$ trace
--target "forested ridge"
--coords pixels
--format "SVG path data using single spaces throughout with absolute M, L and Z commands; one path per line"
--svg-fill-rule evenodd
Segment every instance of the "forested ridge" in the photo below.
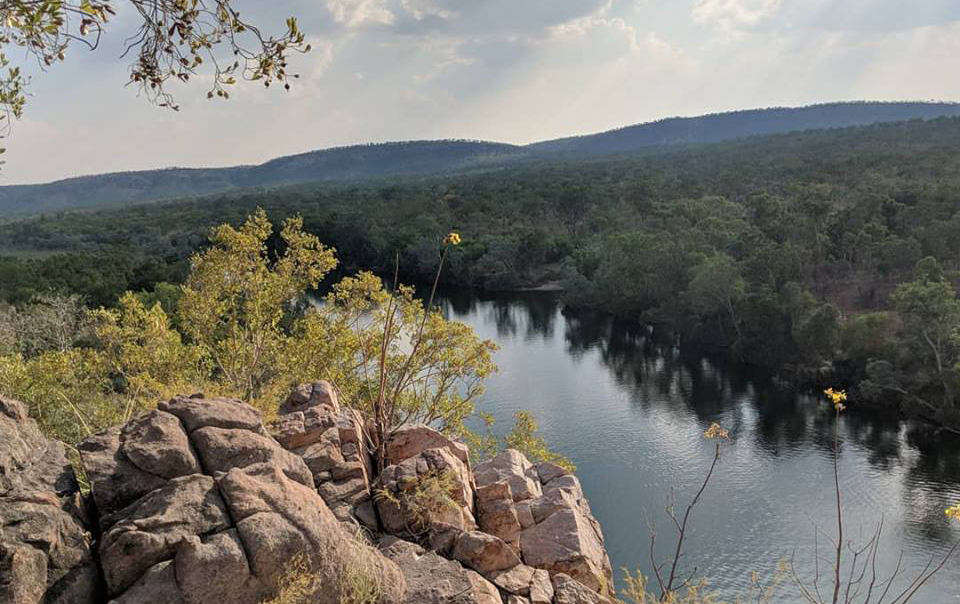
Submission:
M 377 178 L 388 179 L 444 173 L 453 174 L 514 167 L 530 162 L 557 161 L 565 155 L 581 162 L 584 158 L 625 152 L 634 153 L 668 145 L 704 144 L 760 135 L 960 115 L 959 103 L 931 102 L 870 102 L 858 101 L 795 107 L 780 107 L 746 110 L 691 117 L 674 117 L 598 133 L 539 142 L 523 146 L 475 140 L 424 140 L 355 145 L 317 150 L 276 158 L 261 164 L 211 168 L 172 168 L 134 171 L 76 177 L 43 184 L 0 186 L 0 216 L 23 216 L 66 209 L 95 208 L 214 194 L 237 189 L 321 182 L 355 183 Z
M 236 192 L 200 198 L 108 210 L 63 212 L 0 224 L 0 240 L 7 255 L 0 263 L 0 292 L 9 304 L 22 304 L 51 287 L 84 294 L 92 305 L 111 305 L 126 289 L 151 291 L 159 282 L 179 282 L 187 275 L 189 255 L 204 245 L 210 227 L 223 222 L 238 224 L 259 205 L 275 220 L 300 213 L 306 229 L 337 250 L 344 273 L 363 267 L 390 274 L 396 257 L 405 279 L 426 279 L 436 267 L 437 240 L 450 230 L 462 233 L 463 244 L 451 250 L 444 279 L 448 284 L 500 290 L 558 283 L 569 305 L 610 312 L 650 323 L 684 343 L 717 346 L 749 362 L 768 365 L 808 381 L 826 380 L 855 389 L 859 400 L 909 409 L 955 424 L 960 315 L 954 284 L 960 255 L 960 117 L 850 128 L 782 134 L 707 145 L 652 148 L 636 153 L 582 158 L 563 156 L 466 174 L 398 179 L 367 184 L 315 184 Z

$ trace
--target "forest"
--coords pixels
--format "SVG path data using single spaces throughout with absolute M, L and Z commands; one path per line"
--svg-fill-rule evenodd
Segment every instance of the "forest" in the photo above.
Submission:
M 259 206 L 276 222 L 300 214 L 305 229 L 338 251 L 340 275 L 366 268 L 387 277 L 397 268 L 406 281 L 428 281 L 436 267 L 438 243 L 450 230 L 460 232 L 464 243 L 449 251 L 443 284 L 488 289 L 559 288 L 568 307 L 606 312 L 653 326 L 657 333 L 682 345 L 711 346 L 810 386 L 838 385 L 879 407 L 919 414 L 953 427 L 960 424 L 954 396 L 960 386 L 960 309 L 955 286 L 960 257 L 960 158 L 956 152 L 960 118 L 941 118 L 840 129 L 797 132 L 700 145 L 677 145 L 580 159 L 563 156 L 445 176 L 410 176 L 352 184 L 323 183 L 243 190 L 205 197 L 108 209 L 50 213 L 0 224 L 0 295 L 7 306 L 22 307 L 51 289 L 82 296 L 88 305 L 112 307 L 126 290 L 173 295 L 189 273 L 190 256 L 205 246 L 210 228 L 224 222 L 238 225 Z

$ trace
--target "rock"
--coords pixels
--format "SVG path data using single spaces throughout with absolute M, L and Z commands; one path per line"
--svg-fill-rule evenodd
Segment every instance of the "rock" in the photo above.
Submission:
M 235 399 L 221 398 L 208 399 L 188 397 L 177 397 L 168 401 L 159 403 L 158 409 L 173 414 L 181 420 L 188 434 L 200 428 L 211 427 L 226 429 L 241 429 L 264 435 L 266 434 L 259 412 L 254 408 Z
M 552 580 L 554 591 L 554 604 L 614 604 L 614 600 L 598 593 L 578 582 L 567 575 L 561 573 L 553 576 Z
M 459 563 L 440 556 L 433 552 L 427 552 L 419 546 L 387 535 L 380 542 L 381 551 L 401 568 L 407 587 L 406 599 L 396 604 L 503 604 L 496 587 L 472 570 L 466 569 Z
M 542 496 L 540 479 L 536 469 L 527 459 L 524 455 L 515 450 L 507 449 L 492 459 L 476 467 L 474 474 L 477 486 L 482 487 L 497 482 L 505 480 L 509 483 L 514 501 L 521 501 Z
M 308 572 L 316 573 L 324 588 L 312 598 L 317 604 L 333 604 L 342 600 L 345 573 L 365 572 L 382 587 L 381 604 L 402 600 L 405 582 L 397 566 L 346 532 L 314 488 L 311 471 L 300 457 L 286 451 L 250 418 L 259 416 L 255 409 L 237 401 L 178 398 L 162 406 L 167 410 L 148 414 L 126 426 L 89 439 L 81 447 L 96 500 L 105 502 L 108 513 L 100 519 L 105 532 L 98 548 L 109 595 L 115 603 L 144 604 L 228 602 L 232 604 L 255 604 L 274 595 L 293 558 L 304 555 Z M 128 452 L 154 463 L 167 458 L 185 469 L 184 458 L 171 452 L 183 449 L 183 438 L 199 459 L 199 470 L 187 476 L 161 477 L 178 473 L 161 468 L 159 475 L 144 473 Z M 178 435 L 168 416 L 178 417 L 182 434 Z M 134 488 L 122 488 L 126 479 L 133 478 Z M 140 494 L 120 508 L 117 504 Z
M 221 594 L 240 591 L 242 600 L 249 600 L 264 590 L 260 580 L 253 576 L 244 552 L 244 546 L 236 529 L 229 529 L 206 537 L 191 536 L 183 538 L 178 545 L 175 556 L 175 567 L 176 582 L 189 600 L 201 603 L 217 602 Z
M 520 564 L 520 559 L 512 548 L 502 540 L 494 536 L 478 531 L 465 531 L 459 534 L 452 548 L 451 557 L 456 560 L 484 575 L 497 571 L 508 569 Z
M 559 465 L 548 462 L 540 462 L 536 467 L 539 478 L 542 484 L 546 484 L 555 478 L 556 478 L 570 474 L 570 472 Z
M 380 527 L 372 502 L 372 489 L 373 465 L 363 428 L 363 418 L 354 410 L 340 407 L 332 387 L 326 381 L 298 386 L 281 409 L 288 412 L 272 423 L 269 430 L 283 446 L 306 462 L 318 491 L 338 519 L 345 522 L 358 523 L 373 531 L 379 531 Z
M 493 572 L 487 575 L 488 579 L 501 589 L 512 594 L 521 595 L 529 595 L 530 591 L 530 586 L 536 569 L 523 564 L 519 564 L 507 569 Z
M 0 602 L 15 604 L 89 604 L 99 597 L 101 585 L 90 545 L 91 540 L 77 484 L 62 444 L 44 437 L 22 403 L 0 396 Z
M 565 509 L 572 509 L 582 511 L 580 505 L 580 501 L 576 494 L 564 489 L 557 489 L 551 491 L 539 498 L 525 502 L 535 523 L 540 523 L 556 512 Z
M 502 480 L 477 489 L 476 493 L 478 526 L 480 530 L 498 537 L 512 546 L 519 553 L 519 536 L 522 528 L 508 481 Z
M 165 561 L 151 568 L 129 589 L 121 595 L 110 601 L 110 604 L 145 604 L 149 603 L 164 604 L 189 604 L 184 598 L 184 594 L 177 582 L 174 563 L 170 561 Z M 222 597 L 220 593 L 216 596 Z
M 100 516 L 99 522 L 102 530 L 108 528 L 113 514 L 128 506 L 144 495 L 166 484 L 167 479 L 141 470 L 122 452 L 121 428 L 115 427 L 84 440 L 77 447 L 91 486 L 92 497 Z
M 555 512 L 543 521 L 521 533 L 520 542 L 523 559 L 529 565 L 548 570 L 551 574 L 565 573 L 596 591 L 612 583 L 612 573 L 607 555 L 604 549 L 602 539 L 588 520 L 578 510 L 566 508 Z
M 328 381 L 319 381 L 297 386 L 278 410 L 278 415 L 284 415 L 316 407 L 323 407 L 335 414 L 341 413 L 338 398 L 335 388 Z
M 181 539 L 192 536 L 217 533 L 229 529 L 231 521 L 213 478 L 199 474 L 171 479 L 162 487 L 151 492 L 118 514 L 122 519 L 104 533 L 99 549 L 105 579 L 110 593 L 119 594 L 131 586 L 153 565 L 172 558 Z
M 180 421 L 176 416 L 158 410 L 154 410 L 143 416 L 133 419 L 124 426 L 119 438 L 125 445 L 123 449 L 128 459 L 142 471 L 167 479 L 199 473 L 200 466 Z
M 549 573 L 542 569 L 537 569 L 534 573 L 531 581 L 529 598 L 533 604 L 549 604 L 553 601 L 555 593 Z
M 517 515 L 518 521 L 520 524 L 522 530 L 530 527 L 535 524 L 535 519 L 532 512 L 531 500 L 520 501 L 515 503 L 515 508 Z
M 212 475 L 257 464 L 264 464 L 281 469 L 288 477 L 310 488 L 314 488 L 313 476 L 301 458 L 285 450 L 273 439 L 248 430 L 236 429 L 225 429 L 211 426 L 198 429 L 191 433 L 190 437 L 202 461 L 204 470 Z
M 416 456 L 429 449 L 447 449 L 469 468 L 469 449 L 463 444 L 452 440 L 435 430 L 425 425 L 400 426 L 387 440 L 386 453 L 388 464 L 398 464 L 405 460 Z
M 488 574 L 487 578 L 502 590 L 514 596 L 521 596 L 532 604 L 551 604 L 554 593 L 549 573 L 547 571 L 520 564 L 509 569 Z
M 306 447 L 323 439 L 326 432 L 336 426 L 336 417 L 325 408 L 309 408 L 304 412 L 296 412 L 280 416 L 269 425 L 269 431 L 284 448 L 293 451 Z
M 377 509 L 386 531 L 398 535 L 408 534 L 412 530 L 427 530 L 436 525 L 448 525 L 461 530 L 472 530 L 476 525 L 473 513 L 473 487 L 468 467 L 445 447 L 424 451 L 395 465 L 387 466 L 378 478 L 376 489 L 382 489 L 391 495 L 375 497 Z M 415 499 L 422 494 L 427 479 L 443 479 L 449 481 L 450 488 L 445 501 L 439 498 L 426 508 Z M 420 514 L 416 509 L 419 505 Z

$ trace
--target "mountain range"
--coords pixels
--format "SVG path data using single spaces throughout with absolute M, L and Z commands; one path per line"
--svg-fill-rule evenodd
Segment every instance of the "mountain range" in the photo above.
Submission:
M 710 114 L 697 117 L 676 117 L 588 135 L 539 142 L 523 146 L 483 141 L 455 140 L 393 142 L 333 148 L 277 158 L 262 164 L 217 168 L 167 168 L 77 177 L 41 184 L 0 186 L 0 216 L 18 216 L 62 210 L 108 206 L 211 194 L 239 188 L 262 187 L 324 181 L 356 182 L 375 178 L 422 175 L 470 170 L 487 170 L 524 161 L 554 157 L 581 157 L 655 151 L 660 147 L 707 144 L 753 136 L 809 130 L 847 127 L 960 115 L 960 103 L 928 102 L 843 102 L 792 108 L 779 107 Z

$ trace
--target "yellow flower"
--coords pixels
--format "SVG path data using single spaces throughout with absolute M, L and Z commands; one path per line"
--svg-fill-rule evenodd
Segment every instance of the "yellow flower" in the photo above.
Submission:
M 459 234 L 455 232 L 451 232 L 445 237 L 444 242 L 446 244 L 455 246 L 461 244 L 461 239 Z
M 824 392 L 832 403 L 837 411 L 843 411 L 846 407 L 844 403 L 847 401 L 847 393 L 843 390 L 835 390 L 832 388 L 827 388 Z
M 960 504 L 958 504 L 953 506 L 946 509 L 945 514 L 949 517 L 960 521 Z
M 721 428 L 721 426 L 717 423 L 713 423 L 704 433 L 705 438 L 710 439 L 727 439 L 729 435 L 727 430 Z

